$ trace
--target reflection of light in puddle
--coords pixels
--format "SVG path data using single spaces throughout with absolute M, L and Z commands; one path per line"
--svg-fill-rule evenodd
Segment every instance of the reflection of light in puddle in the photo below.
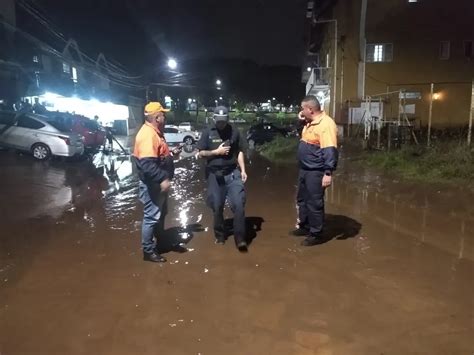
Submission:
M 179 219 L 180 223 L 183 228 L 186 227 L 186 226 L 188 222 L 188 216 L 189 208 L 184 208 L 186 209 L 182 209 L 179 214 Z

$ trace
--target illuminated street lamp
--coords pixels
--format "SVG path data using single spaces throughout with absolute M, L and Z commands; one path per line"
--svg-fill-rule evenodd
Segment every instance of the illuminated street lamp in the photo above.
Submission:
M 175 59 L 171 58 L 168 61 L 168 66 L 171 70 L 175 70 L 176 69 L 178 64 L 177 63 Z
M 222 84 L 222 81 L 219 79 L 216 80 L 216 85 L 219 86 L 223 85 Z

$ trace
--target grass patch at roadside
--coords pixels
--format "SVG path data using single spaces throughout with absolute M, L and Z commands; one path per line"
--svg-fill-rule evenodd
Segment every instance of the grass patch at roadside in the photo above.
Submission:
M 257 150 L 261 155 L 271 161 L 281 163 L 292 163 L 296 162 L 296 156 L 297 148 L 299 141 L 299 137 L 276 137 L 275 139 L 258 147 Z
M 451 142 L 440 142 L 430 148 L 415 146 L 407 146 L 399 150 L 394 150 L 390 152 L 364 152 L 361 160 L 371 166 L 393 172 L 405 178 L 425 182 L 429 182 L 444 183 L 448 182 L 461 183 L 466 183 L 470 188 L 474 188 L 474 150 L 466 145 L 453 141 Z

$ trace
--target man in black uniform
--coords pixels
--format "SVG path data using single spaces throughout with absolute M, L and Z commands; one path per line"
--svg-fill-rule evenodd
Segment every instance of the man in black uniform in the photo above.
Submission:
M 245 143 L 238 130 L 228 123 L 229 117 L 227 108 L 220 106 L 215 109 L 213 117 L 215 123 L 204 131 L 198 143 L 199 157 L 207 159 L 206 174 L 208 181 L 208 192 L 207 203 L 214 213 L 214 231 L 217 244 L 224 244 L 226 240 L 226 233 L 224 227 L 223 211 L 226 199 L 228 197 L 234 216 L 234 236 L 237 247 L 240 251 L 247 251 L 245 219 L 245 193 L 244 184 L 247 179 L 244 157 Z

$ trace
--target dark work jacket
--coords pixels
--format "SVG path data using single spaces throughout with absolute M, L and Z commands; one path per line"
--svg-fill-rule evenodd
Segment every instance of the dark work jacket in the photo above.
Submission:
M 224 156 L 213 156 L 207 158 L 207 167 L 208 171 L 218 174 L 218 175 L 231 173 L 237 166 L 238 162 L 238 153 L 245 150 L 245 142 L 242 138 L 238 129 L 228 123 L 224 130 L 220 131 L 213 125 L 204 130 L 197 145 L 198 150 L 204 150 L 208 151 L 216 149 L 224 142 L 231 147 L 228 155 Z
M 151 124 L 145 123 L 136 136 L 133 156 L 138 172 L 140 180 L 147 184 L 160 183 L 164 180 L 173 178 L 174 174 L 174 163 L 167 144 L 163 136 L 160 131 L 155 129 Z

